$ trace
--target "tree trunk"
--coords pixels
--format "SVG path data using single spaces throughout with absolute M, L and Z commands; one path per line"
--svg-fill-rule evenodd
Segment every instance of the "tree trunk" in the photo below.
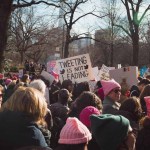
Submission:
M 138 32 L 135 32 L 133 36 L 132 35 L 133 39 L 132 37 L 133 49 L 133 56 L 132 65 L 137 66 L 138 66 L 139 50 L 139 36 Z
M 113 67 L 113 63 L 114 51 L 114 45 L 112 41 L 111 46 L 111 65 L 110 63 L 111 67 Z
M 24 52 L 22 51 L 20 51 L 20 58 L 21 64 L 23 64 L 24 58 Z
M 68 58 L 69 54 L 69 50 L 70 38 L 70 29 L 67 29 L 66 37 L 65 41 L 64 52 L 64 58 Z
M 12 0 L 1 0 L 0 5 L 0 72 L 2 72 L 4 68 L 4 52 L 6 48 L 7 42 L 7 36 L 8 26 L 9 20 L 11 13 Z

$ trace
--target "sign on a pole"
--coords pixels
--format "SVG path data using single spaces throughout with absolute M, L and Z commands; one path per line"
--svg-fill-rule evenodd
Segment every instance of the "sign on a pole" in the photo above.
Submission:
M 94 76 L 92 72 L 91 62 L 90 59 L 89 54 L 82 54 L 84 55 L 79 55 L 77 56 L 64 59 L 58 60 L 56 61 L 56 65 L 58 69 L 59 77 L 60 81 L 62 82 L 64 80 L 69 79 L 73 81 L 71 82 L 77 82 L 77 83 L 85 81 L 93 80 L 94 78 Z

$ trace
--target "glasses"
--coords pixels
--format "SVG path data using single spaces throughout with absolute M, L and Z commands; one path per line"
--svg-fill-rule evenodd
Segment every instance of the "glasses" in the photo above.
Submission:
M 117 94 L 118 92 L 122 92 L 121 91 L 120 89 L 117 89 L 112 91 Z

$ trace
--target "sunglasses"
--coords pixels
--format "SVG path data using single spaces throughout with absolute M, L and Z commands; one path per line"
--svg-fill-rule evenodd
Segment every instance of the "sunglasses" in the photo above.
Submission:
M 122 92 L 121 91 L 120 89 L 117 89 L 112 91 L 117 94 L 118 92 Z

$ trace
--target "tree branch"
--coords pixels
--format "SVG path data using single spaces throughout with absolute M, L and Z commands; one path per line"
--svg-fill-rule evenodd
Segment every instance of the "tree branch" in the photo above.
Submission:
M 53 3 L 49 3 L 45 1 L 40 1 L 36 2 L 33 0 L 30 2 L 29 2 L 22 0 L 24 3 L 20 4 L 19 1 L 17 4 L 13 4 L 12 9 L 13 11 L 18 8 L 26 7 L 30 7 L 29 6 L 38 4 L 43 3 L 47 5 L 54 6 L 54 7 L 58 7 L 59 9 L 60 5 L 57 5 Z
M 145 10 L 140 19 L 139 20 L 139 25 L 141 22 L 148 10 L 150 10 L 150 4 Z
M 131 34 L 121 25 L 113 24 L 113 25 L 122 29 L 127 35 L 131 37 Z

